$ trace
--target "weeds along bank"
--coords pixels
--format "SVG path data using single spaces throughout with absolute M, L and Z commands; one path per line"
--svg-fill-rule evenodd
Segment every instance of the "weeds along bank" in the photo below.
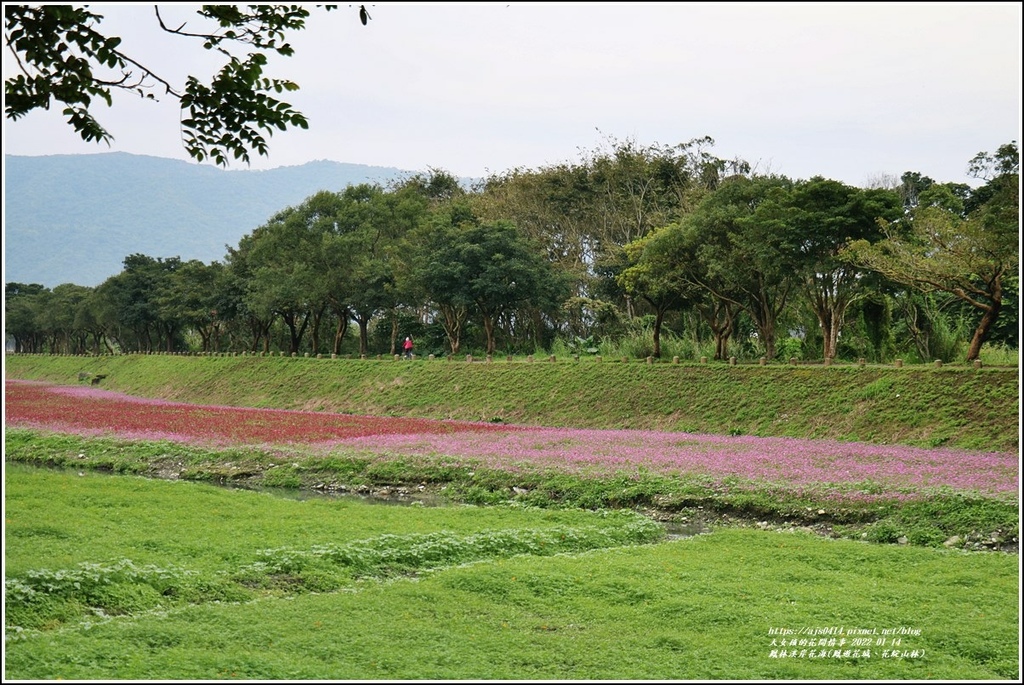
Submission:
M 195 403 L 584 428 L 626 428 L 721 434 L 792 437 L 1016 452 L 1019 448 L 1019 373 L 1017 368 L 838 366 L 730 366 L 726 364 L 683 364 L 559 359 L 555 361 L 365 360 L 262 357 L 190 357 L 163 355 L 88 357 L 36 355 L 5 355 L 5 377 L 68 384 L 98 382 L 105 389 L 141 396 Z

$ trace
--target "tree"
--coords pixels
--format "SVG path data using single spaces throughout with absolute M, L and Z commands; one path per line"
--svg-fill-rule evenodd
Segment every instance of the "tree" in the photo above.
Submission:
M 788 226 L 795 231 L 799 254 L 799 265 L 806 301 L 817 319 L 823 338 L 823 358 L 835 358 L 840 333 L 846 321 L 847 312 L 853 303 L 867 295 L 862 272 L 849 262 L 839 259 L 839 253 L 848 241 L 879 238 L 878 219 L 895 220 L 901 213 L 900 196 L 895 192 L 877 189 L 863 190 L 819 177 L 795 185 L 788 201 Z
M 300 205 L 284 209 L 243 239 L 232 258 L 243 257 L 245 272 L 245 305 L 253 311 L 273 314 L 284 322 L 289 334 L 289 353 L 297 354 L 306 331 L 326 309 L 327 283 L 316 268 L 323 251 L 324 236 L 333 225 L 332 204 L 334 194 L 324 191 L 309 198 Z M 330 205 L 326 212 L 320 205 L 325 202 Z
M 311 12 L 307 5 L 202 5 L 197 13 L 208 29 L 195 33 L 166 25 L 158 7 L 154 6 L 155 18 L 161 29 L 176 36 L 201 41 L 203 49 L 218 51 L 228 60 L 208 84 L 191 75 L 183 85 L 175 85 L 143 64 L 140 57 L 128 55 L 121 50 L 122 37 L 105 35 L 98 29 L 104 17 L 89 10 L 87 6 L 57 5 L 5 5 L 5 42 L 17 60 L 20 73 L 5 80 L 5 116 L 13 121 L 37 109 L 49 109 L 54 102 L 62 106 L 68 124 L 86 141 L 108 142 L 114 138 L 94 116 L 91 107 L 97 98 L 112 106 L 114 91 L 128 91 L 153 101 L 164 94 L 180 101 L 182 142 L 190 156 L 201 162 L 208 158 L 225 167 L 230 158 L 250 162 L 250 150 L 266 157 L 268 150 L 266 135 L 291 127 L 308 128 L 306 116 L 272 94 L 299 89 L 294 81 L 264 77 L 269 52 L 288 57 L 295 52 L 286 39 L 289 31 L 302 30 Z M 360 18 L 364 26 L 369 16 L 360 5 Z M 234 54 L 240 45 L 252 49 L 246 54 Z M 337 5 L 320 5 L 328 12 Z
M 42 284 L 6 283 L 4 302 L 5 309 L 4 324 L 5 334 L 12 337 L 15 353 L 30 353 L 42 351 L 42 341 L 39 327 L 36 321 L 40 302 L 44 295 L 49 292 Z
M 431 298 L 442 310 L 453 354 L 458 351 L 461 326 L 468 308 L 475 308 L 480 315 L 486 339 L 486 354 L 492 354 L 496 349 L 495 326 L 499 316 L 527 304 L 543 309 L 556 307 L 564 298 L 564 287 L 552 266 L 534 246 L 523 238 L 514 225 L 506 221 L 478 222 L 465 207 L 455 207 L 438 215 L 423 233 L 425 245 L 417 260 L 416 275 Z
M 661 357 L 661 332 L 666 313 L 681 306 L 692 287 L 685 278 L 685 258 L 689 255 L 678 245 L 683 237 L 678 225 L 673 224 L 665 228 L 655 229 L 642 238 L 626 245 L 624 249 L 631 265 L 618 274 L 617 280 L 630 296 L 639 296 L 648 302 L 654 311 L 653 342 L 653 357 Z
M 124 258 L 122 272 L 109 278 L 97 287 L 97 291 L 109 307 L 108 311 L 120 330 L 114 333 L 121 347 L 147 353 L 155 351 L 157 345 L 162 339 L 166 351 L 172 352 L 181 327 L 173 308 L 168 306 L 167 293 L 172 290 L 171 281 L 173 274 L 181 265 L 180 257 L 156 258 L 141 254 L 133 254 Z
M 781 176 L 735 176 L 723 182 L 685 221 L 694 233 L 692 240 L 699 241 L 697 252 L 700 268 L 692 274 L 695 283 L 716 297 L 746 312 L 756 327 L 760 344 L 769 360 L 775 357 L 778 323 L 795 288 L 799 285 L 797 240 L 793 228 L 787 223 L 786 208 L 793 181 Z
M 965 216 L 950 199 L 951 193 L 937 192 L 930 200 L 923 192 L 921 202 L 911 213 L 907 222 L 881 222 L 886 238 L 874 243 L 863 240 L 854 242 L 844 254 L 852 262 L 879 272 L 890 279 L 923 292 L 945 292 L 957 297 L 981 313 L 967 352 L 967 361 L 977 360 L 981 348 L 998 319 L 1008 281 L 1015 278 L 1019 264 L 1019 154 L 1015 142 L 1001 147 L 995 159 L 982 152 L 972 161 L 972 168 L 982 172 L 986 169 L 995 169 L 996 175 L 975 193 L 984 199 L 978 203 L 970 199 L 962 205 L 967 212 Z M 985 165 L 985 159 L 997 160 L 995 164 Z
M 728 341 L 735 328 L 737 307 L 731 300 L 725 299 L 718 293 L 728 292 L 727 284 L 708 271 L 700 261 L 700 251 L 703 241 L 698 227 L 692 222 L 670 224 L 653 231 L 643 238 L 624 247 L 633 263 L 619 274 L 618 279 L 628 293 L 640 296 L 648 301 L 655 310 L 653 356 L 660 356 L 660 336 L 664 315 L 671 308 L 682 306 L 691 307 L 710 329 L 715 340 L 715 360 L 726 359 Z

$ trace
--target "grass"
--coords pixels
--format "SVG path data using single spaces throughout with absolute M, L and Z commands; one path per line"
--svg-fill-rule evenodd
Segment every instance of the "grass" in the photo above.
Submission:
M 1016 541 L 1020 529 L 1018 500 L 940 489 L 906 499 L 867 483 L 857 485 L 874 498 L 833 507 L 810 491 L 634 470 L 620 474 L 503 469 L 469 459 L 338 449 L 231 447 L 67 435 L 5 427 L 5 680 L 949 680 L 1019 680 L 1019 555 L 967 550 Z M 156 355 L 101 358 L 14 356 L 5 359 L 7 377 L 75 383 L 79 373 L 105 374 L 104 389 L 185 402 L 596 428 L 618 427 L 1018 451 L 1018 369 L 746 366 L 576 362 L 397 362 L 237 357 L 188 358 Z M 450 506 L 380 506 L 353 499 L 308 496 L 310 491 L 342 488 L 358 491 L 407 488 L 443 496 Z M 710 533 L 672 540 L 653 519 L 701 523 Z M 215 487 L 213 483 L 271 489 L 266 492 Z M 285 487 L 305 495 L 283 498 Z
M 1019 450 L 1018 368 L 970 368 L 958 365 L 893 368 L 878 366 L 741 366 L 604 361 L 510 362 L 333 360 L 329 359 L 139 355 L 100 357 L 61 357 L 38 355 L 9 355 L 6 359 L 6 377 L 74 384 L 79 373 L 107 374 L 101 387 L 134 395 L 205 404 L 310 410 L 385 416 L 404 416 L 584 428 L 628 428 L 739 435 L 793 437 L 1005 451 Z
M 509 549 L 551 553 L 657 539 L 664 534 L 658 525 L 636 514 L 499 507 L 425 507 L 416 512 L 341 499 L 289 500 L 247 491 L 233 491 L 201 484 L 30 469 L 16 464 L 5 471 L 7 623 L 30 628 L 56 627 L 81 616 L 91 606 L 109 613 L 123 613 L 162 605 L 257 597 L 252 588 L 332 591 L 359 577 L 383 577 L 422 570 L 420 566 L 458 563 L 505 555 Z M 48 570 L 38 568 L 43 559 Z
M 338 500 L 293 500 L 199 484 L 91 474 L 41 472 L 15 465 L 7 470 L 7 578 L 55 577 L 39 571 L 92 564 L 117 581 L 104 586 L 107 610 L 82 622 L 73 614 L 43 630 L 8 628 L 5 668 L 8 679 L 266 680 L 285 679 L 655 679 L 918 679 L 957 680 L 1013 679 L 1019 676 L 1017 562 L 1015 556 L 825 540 L 809 534 L 727 529 L 676 541 L 627 532 L 636 515 L 513 507 L 383 507 Z M 323 548 L 411 550 L 410 540 L 428 540 L 463 552 L 483 535 L 515 537 L 525 530 L 557 534 L 605 531 L 611 544 L 559 550 L 554 556 L 528 547 L 515 556 L 445 552 L 420 564 L 411 561 L 398 573 L 338 574 L 343 586 L 324 593 L 309 585 L 343 563 L 339 554 L 309 572 L 307 582 L 254 583 L 253 576 L 269 556 L 298 565 Z M 87 593 L 66 587 L 60 601 L 39 603 L 55 614 Z M 792 630 L 794 645 L 780 646 L 779 630 Z M 185 600 L 191 587 L 222 589 Z M 113 568 L 125 557 L 134 563 L 134 574 Z
M 956 538 L 955 545 L 970 548 L 1014 543 L 1019 535 L 1019 506 L 1017 500 L 943 489 L 927 493 L 887 489 L 871 484 L 849 484 L 853 497 L 837 499 L 835 488 L 798 488 L 743 482 L 733 478 L 714 479 L 698 473 L 663 475 L 642 468 L 617 473 L 570 473 L 554 468 L 527 469 L 514 463 L 505 468 L 448 455 L 420 456 L 360 452 L 347 448 L 330 449 L 246 447 L 214 448 L 179 443 L 76 436 L 22 429 L 8 429 L 5 442 L 7 463 L 162 477 L 249 487 L 300 489 L 307 491 L 367 491 L 382 488 L 429 491 L 449 502 L 478 505 L 516 505 L 560 510 L 634 509 L 666 521 L 713 521 L 717 524 L 808 527 L 832 536 L 939 547 Z

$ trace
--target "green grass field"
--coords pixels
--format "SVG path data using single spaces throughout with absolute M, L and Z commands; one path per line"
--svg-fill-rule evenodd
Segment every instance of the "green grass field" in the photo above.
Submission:
M 221 450 L 107 438 L 53 435 L 5 427 L 5 680 L 938 680 L 1020 680 L 1019 554 L 945 548 L 945 536 L 997 530 L 1015 540 L 1019 530 L 1019 503 L 953 493 L 879 511 L 848 511 L 844 538 L 825 538 L 803 524 L 768 531 L 714 520 L 702 534 L 678 538 L 643 513 L 656 496 L 731 512 L 743 507 L 793 520 L 814 503 L 753 492 L 731 501 L 725 492 L 697 493 L 696 484 L 664 479 L 589 479 L 534 473 L 530 491 L 546 497 L 509 496 L 524 475 L 354 454 L 314 455 L 243 448 Z M 414 362 L 141 356 L 120 358 L 8 357 L 5 376 L 75 384 L 79 372 L 107 374 L 103 388 L 188 402 L 589 427 L 619 427 L 822 438 L 1013 451 L 1019 450 L 1017 370 L 685 366 L 667 364 Z M 447 486 L 448 506 L 372 504 L 361 500 L 219 487 L 213 482 L 305 488 L 328 477 L 370 486 L 422 480 Z M 145 477 L 165 473 L 173 463 L 176 480 Z
M 898 679 L 981 680 L 1018 677 L 1018 557 L 1011 555 L 914 548 L 824 539 L 808 534 L 726 529 L 671 541 L 634 514 L 512 507 L 451 507 L 381 506 L 346 500 L 297 500 L 200 484 L 88 473 L 40 471 L 17 465 L 5 471 L 8 608 L 5 677 L 14 680 L 423 679 Z M 40 589 L 15 615 L 32 628 L 11 629 L 13 579 Z M 523 551 L 508 557 L 509 541 L 519 540 Z M 501 548 L 478 544 L 485 537 L 505 542 Z

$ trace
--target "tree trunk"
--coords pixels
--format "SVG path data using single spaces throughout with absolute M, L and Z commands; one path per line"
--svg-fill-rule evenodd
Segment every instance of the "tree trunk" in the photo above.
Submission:
M 732 307 L 729 303 L 716 299 L 709 305 L 697 305 L 697 311 L 712 332 L 715 340 L 715 347 L 714 360 L 723 360 L 728 358 L 727 347 L 734 328 L 734 318 Z
M 360 352 L 361 355 L 368 355 L 368 329 L 369 317 L 357 316 L 357 321 L 359 328 Z
M 323 315 L 325 311 L 325 307 L 320 307 L 312 313 L 311 341 L 312 345 L 312 353 L 315 354 L 320 352 L 320 328 Z
M 661 354 L 661 349 L 660 338 L 665 311 L 659 307 L 656 311 L 656 316 L 653 329 L 653 357 L 660 358 Z
M 440 305 L 443 318 L 443 324 L 449 343 L 452 354 L 458 354 L 461 346 L 460 339 L 462 325 L 465 312 L 462 308 L 456 306 L 446 305 Z
M 337 321 L 333 344 L 333 353 L 336 355 L 340 354 L 341 346 L 348 327 L 348 313 L 347 311 L 343 314 L 337 315 Z
M 486 340 L 486 354 L 490 355 L 493 354 L 495 348 L 494 335 L 494 320 L 492 315 L 485 313 L 483 315 L 483 324 Z
M 972 362 L 978 359 L 982 345 L 987 340 L 990 329 L 997 319 L 1001 306 L 1001 289 L 997 289 L 993 299 L 993 304 L 986 308 L 976 328 L 970 344 L 967 356 L 967 361 Z

